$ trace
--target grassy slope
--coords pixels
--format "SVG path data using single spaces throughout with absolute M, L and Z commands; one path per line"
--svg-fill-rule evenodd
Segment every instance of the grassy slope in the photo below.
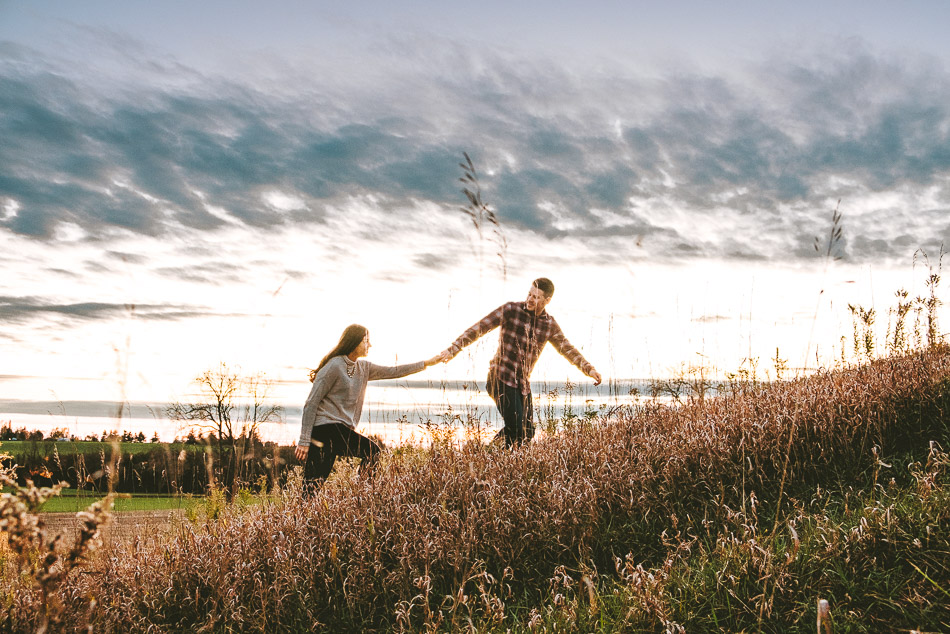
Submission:
M 740 386 L 721 397 L 674 408 L 651 405 L 609 422 L 577 426 L 513 452 L 476 444 L 397 454 L 371 479 L 339 477 L 312 499 L 301 499 L 294 487 L 267 504 L 222 513 L 215 522 L 189 526 L 160 552 L 130 546 L 96 562 L 98 574 L 73 576 L 63 594 L 73 597 L 78 615 L 85 609 L 82 597 L 97 596 L 99 626 L 117 629 L 199 629 L 257 631 L 324 631 L 459 630 L 678 631 L 814 631 L 816 599 L 830 600 L 838 631 L 950 630 L 950 514 L 947 491 L 949 458 L 930 442 L 947 445 L 950 408 L 950 353 L 940 350 L 757 389 Z M 13 622 L 29 622 L 28 601 L 7 609 Z

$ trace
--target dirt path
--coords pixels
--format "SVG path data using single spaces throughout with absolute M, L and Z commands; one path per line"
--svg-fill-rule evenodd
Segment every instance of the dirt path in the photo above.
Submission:
M 178 509 L 173 510 L 113 512 L 111 520 L 103 531 L 104 542 L 116 537 L 131 537 L 135 536 L 146 537 L 157 536 L 173 528 L 184 516 L 183 511 Z M 62 513 L 41 513 L 40 517 L 44 522 L 50 534 L 63 533 L 64 539 L 71 540 L 78 530 L 78 524 L 75 513 L 64 512 Z

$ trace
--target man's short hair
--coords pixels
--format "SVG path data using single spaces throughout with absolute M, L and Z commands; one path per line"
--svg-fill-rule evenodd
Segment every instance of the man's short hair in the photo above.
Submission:
M 550 279 L 542 277 L 537 279 L 533 282 L 533 286 L 536 287 L 544 293 L 546 297 L 551 298 L 554 292 L 554 284 Z

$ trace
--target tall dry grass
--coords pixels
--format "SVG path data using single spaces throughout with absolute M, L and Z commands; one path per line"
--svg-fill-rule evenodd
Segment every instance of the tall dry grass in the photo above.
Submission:
M 68 628 L 88 627 L 95 607 L 95 595 L 77 595 L 69 585 L 70 575 L 82 568 L 100 543 L 101 529 L 109 520 L 113 498 L 111 494 L 76 514 L 78 530 L 71 540 L 48 529 L 38 510 L 47 499 L 60 493 L 63 483 L 50 487 L 37 487 L 29 479 L 24 487 L 19 485 L 8 467 L 1 467 L 0 482 L 6 491 L 0 494 L 0 529 L 7 538 L 0 548 L 0 577 L 4 580 L 0 626 L 6 631 L 17 631 L 27 627 L 38 634 Z
M 932 442 L 947 443 L 950 405 L 950 350 L 934 349 L 772 385 L 732 382 L 717 397 L 693 398 L 677 406 L 652 404 L 614 413 L 609 420 L 580 419 L 560 433 L 512 450 L 470 442 L 391 454 L 372 479 L 349 473 L 330 481 L 314 498 L 302 499 L 297 479 L 257 506 L 230 509 L 183 526 L 167 543 L 115 542 L 97 558 L 89 574 L 68 576 L 60 591 L 65 610 L 85 615 L 89 597 L 96 597 L 95 626 L 108 631 L 412 631 L 597 630 L 608 616 L 623 631 L 679 631 L 682 622 L 704 618 L 730 630 L 786 631 L 806 620 L 814 628 L 816 598 L 788 571 L 791 542 L 819 543 L 821 535 L 838 545 L 824 550 L 827 564 L 853 553 L 833 534 L 836 520 L 805 517 L 803 510 L 833 490 L 835 504 L 864 509 L 885 478 L 881 465 L 925 458 Z M 922 558 L 915 563 L 936 585 L 916 576 L 913 593 L 937 601 L 946 590 L 950 564 Z M 682 598 L 702 587 L 723 593 L 725 604 L 700 609 Z M 948 548 L 950 520 L 934 522 L 934 542 Z M 4 613 L 8 623 L 25 630 L 32 625 L 23 609 Z M 876 542 L 854 541 L 871 553 L 860 560 L 870 562 L 887 539 L 879 535 Z M 7 606 L 14 590 L 5 584 Z

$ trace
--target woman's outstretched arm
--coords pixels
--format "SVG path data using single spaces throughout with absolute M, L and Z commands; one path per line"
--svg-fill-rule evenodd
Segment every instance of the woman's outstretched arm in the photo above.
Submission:
M 410 364 L 395 366 L 380 366 L 367 361 L 368 371 L 367 376 L 369 380 L 375 380 L 399 378 L 416 373 L 424 369 L 442 361 L 441 353 L 426 360 Z

